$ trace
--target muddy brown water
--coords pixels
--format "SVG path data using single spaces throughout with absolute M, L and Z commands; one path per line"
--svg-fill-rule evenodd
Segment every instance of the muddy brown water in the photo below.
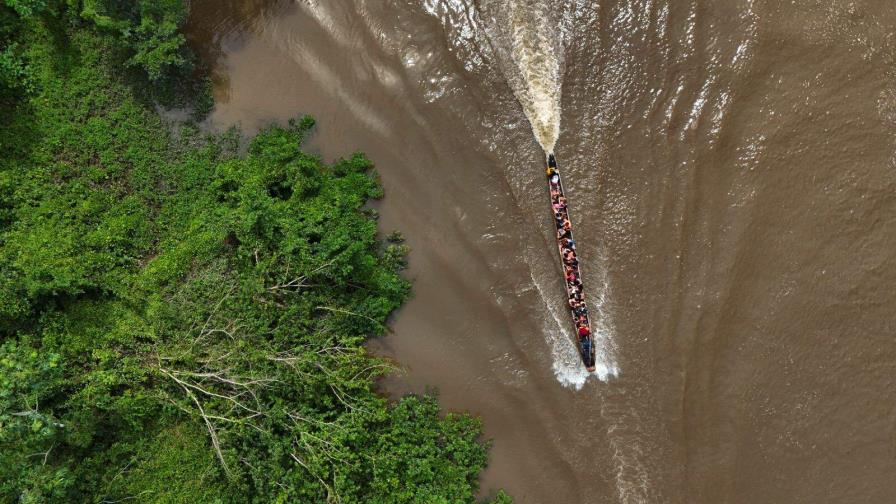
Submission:
M 896 155 L 896 5 L 891 1 L 562 1 L 543 22 L 562 37 L 562 117 L 556 151 L 565 175 L 588 293 L 601 318 L 602 354 L 615 376 L 585 379 L 575 358 L 570 359 L 567 320 L 561 316 L 563 294 L 542 173 L 543 155 L 487 37 L 490 2 L 422 0 L 193 1 L 188 38 L 213 69 L 217 105 L 208 125 L 219 130 L 239 123 L 248 134 L 271 122 L 310 112 L 320 125 L 310 146 L 328 160 L 361 149 L 375 161 L 387 193 L 378 207 L 383 230 L 401 229 L 412 249 L 409 272 L 416 294 L 394 317 L 394 332 L 371 346 L 405 365 L 406 372 L 382 383 L 390 395 L 436 388 L 444 408 L 479 414 L 494 445 L 482 480 L 483 494 L 504 487 L 521 503 L 896 503 Z

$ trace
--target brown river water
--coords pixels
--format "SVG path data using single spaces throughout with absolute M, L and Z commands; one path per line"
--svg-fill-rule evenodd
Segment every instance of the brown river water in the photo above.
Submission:
M 189 40 L 213 70 L 217 105 L 207 126 L 220 130 L 239 123 L 246 132 L 308 112 L 320 125 L 309 147 L 329 161 L 360 149 L 375 161 L 387 194 L 377 206 L 383 230 L 401 229 L 412 249 L 409 272 L 416 294 L 393 318 L 393 333 L 371 344 L 372 350 L 395 359 L 406 371 L 381 383 L 389 395 L 437 389 L 443 407 L 478 414 L 494 444 L 481 482 L 484 495 L 503 487 L 520 503 L 896 503 L 896 34 L 896 2 L 821 0 L 564 0 L 322 0 L 276 1 L 193 0 Z M 586 375 L 573 346 L 543 173 L 543 148 L 556 139 L 591 310 L 598 320 L 599 374 Z

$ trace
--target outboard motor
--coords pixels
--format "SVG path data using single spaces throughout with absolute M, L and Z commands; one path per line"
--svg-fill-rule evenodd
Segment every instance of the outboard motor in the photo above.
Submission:
M 593 341 L 591 337 L 586 337 L 581 340 L 581 344 L 582 358 L 584 363 L 586 367 L 590 368 L 595 366 L 593 355 L 594 355 L 593 348 Z
M 548 155 L 548 166 L 554 168 L 558 167 L 557 166 L 554 154 L 552 153 Z

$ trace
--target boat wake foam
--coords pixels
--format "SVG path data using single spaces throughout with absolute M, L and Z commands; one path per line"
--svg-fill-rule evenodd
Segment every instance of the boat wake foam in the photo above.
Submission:
M 592 303 L 596 319 L 594 326 L 595 334 L 594 340 L 596 353 L 595 362 L 596 372 L 590 373 L 585 369 L 578 349 L 575 343 L 575 336 L 566 328 L 570 326 L 568 310 L 565 306 L 551 300 L 564 298 L 547 294 L 538 278 L 550 278 L 550 273 L 538 274 L 531 268 L 531 264 L 540 264 L 539 260 L 530 263 L 530 277 L 548 311 L 551 315 L 551 319 L 545 319 L 543 330 L 552 355 L 552 369 L 556 378 L 562 385 L 580 390 L 591 375 L 603 382 L 619 374 L 613 351 L 610 325 L 602 306 L 602 296 L 597 295 Z
M 561 82 L 562 50 L 560 30 L 552 27 L 553 11 L 547 3 L 529 4 L 517 1 L 501 2 L 483 2 L 482 15 L 489 21 L 486 25 L 486 34 L 509 84 L 520 103 L 538 141 L 546 153 L 552 153 L 559 135 L 561 114 Z

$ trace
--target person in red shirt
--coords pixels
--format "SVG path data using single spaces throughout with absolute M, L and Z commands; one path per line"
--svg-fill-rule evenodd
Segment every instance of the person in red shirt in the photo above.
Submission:
M 591 335 L 590 334 L 590 329 L 585 325 L 581 325 L 578 331 L 578 333 L 580 338 L 586 338 Z

